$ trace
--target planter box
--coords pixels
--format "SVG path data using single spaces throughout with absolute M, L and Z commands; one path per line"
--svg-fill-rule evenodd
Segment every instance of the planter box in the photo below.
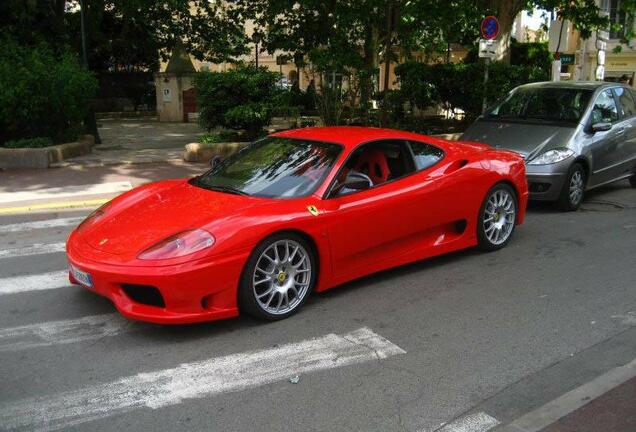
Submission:
M 248 142 L 230 142 L 226 143 L 192 143 L 186 144 L 183 159 L 188 162 L 208 162 L 213 157 L 218 155 L 224 158 L 236 152 L 248 144 Z
M 40 148 L 20 148 L 14 149 L 4 148 L 0 148 L 0 170 L 5 170 L 25 168 L 49 168 L 52 163 L 57 163 L 69 158 L 89 154 L 94 144 L 94 137 L 91 135 L 84 135 L 76 142 L 62 144 Z

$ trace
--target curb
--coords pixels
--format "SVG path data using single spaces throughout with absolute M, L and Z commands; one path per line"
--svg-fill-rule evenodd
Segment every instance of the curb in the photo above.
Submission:
M 20 148 L 14 149 L 4 148 L 0 148 L 0 170 L 6 170 L 28 168 L 44 169 L 50 167 L 52 163 L 57 163 L 69 158 L 89 154 L 94 144 L 94 137 L 91 135 L 83 135 L 77 142 L 65 143 L 42 148 Z
M 60 202 L 54 202 L 28 205 L 17 207 L 8 207 L 0 208 L 0 215 L 18 214 L 41 210 L 53 210 L 76 209 L 94 207 L 104 204 L 113 198 L 100 198 L 98 199 L 84 200 Z

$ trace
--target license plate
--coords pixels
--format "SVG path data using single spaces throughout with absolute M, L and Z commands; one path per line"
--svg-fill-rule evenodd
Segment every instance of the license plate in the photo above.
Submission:
M 80 270 L 74 266 L 70 264 L 70 270 L 75 280 L 81 284 L 92 289 L 93 285 L 92 279 L 89 273 Z

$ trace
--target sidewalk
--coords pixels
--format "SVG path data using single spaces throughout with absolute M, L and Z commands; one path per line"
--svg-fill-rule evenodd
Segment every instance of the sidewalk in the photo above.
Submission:
M 78 166 L 91 167 L 126 164 L 143 164 L 165 162 L 176 163 L 183 160 L 183 154 L 185 145 L 192 142 L 197 142 L 199 137 L 206 132 L 195 123 L 176 123 L 160 122 L 155 118 L 105 118 L 98 121 L 99 132 L 102 143 L 93 147 L 92 153 L 63 161 L 52 165 L 55 168 Z

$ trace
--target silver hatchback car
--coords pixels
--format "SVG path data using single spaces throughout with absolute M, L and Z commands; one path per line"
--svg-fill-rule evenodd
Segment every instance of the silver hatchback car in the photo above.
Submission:
M 526 161 L 526 169 L 531 199 L 556 202 L 559 208 L 565 211 L 577 209 L 581 205 L 585 191 L 622 179 L 629 179 L 632 187 L 636 187 L 636 92 L 631 88 L 621 84 L 601 82 L 546 82 L 522 85 L 510 92 L 506 98 L 477 119 L 462 136 L 461 140 L 481 142 L 502 149 L 512 150 L 522 155 Z

